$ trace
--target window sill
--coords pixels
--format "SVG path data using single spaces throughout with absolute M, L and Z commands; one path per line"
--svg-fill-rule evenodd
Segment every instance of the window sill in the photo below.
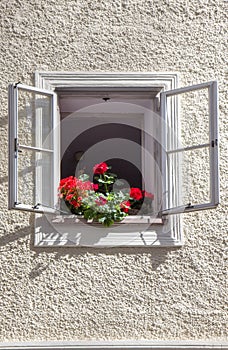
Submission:
M 129 247 L 182 246 L 180 226 L 180 217 L 174 215 L 164 221 L 160 218 L 156 218 L 147 216 L 131 216 L 127 217 L 121 222 L 115 224 L 108 228 L 98 223 L 89 222 L 74 215 L 70 216 L 66 216 L 46 215 L 36 214 L 35 227 L 35 246 L 59 246 L 82 247 L 104 248 L 107 247 Z
M 111 227 L 116 226 L 130 224 L 142 224 L 159 225 L 163 225 L 165 221 L 164 219 L 156 217 L 145 215 L 132 215 L 124 218 L 122 221 L 114 223 Z M 82 217 L 79 217 L 75 215 L 65 216 L 63 216 L 59 215 L 61 216 L 56 216 L 52 221 L 53 223 L 62 224 L 72 224 L 76 225 L 85 224 L 95 226 L 102 228 L 104 227 L 101 223 L 95 222 L 92 220 L 87 220 Z

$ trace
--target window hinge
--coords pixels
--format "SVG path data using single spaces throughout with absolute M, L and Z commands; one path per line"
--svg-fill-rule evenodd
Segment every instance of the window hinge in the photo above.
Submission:
M 193 207 L 195 206 L 190 203 L 189 202 L 185 208 L 186 209 L 190 209 L 195 208 Z
M 14 149 L 16 153 L 18 149 L 18 147 L 17 138 L 15 138 L 14 141 Z
M 18 139 L 16 137 L 14 140 L 14 148 L 15 152 L 21 153 L 23 151 L 19 149 Z
M 18 84 L 21 84 L 20 80 L 19 82 L 18 82 L 14 84 L 14 88 L 16 88 Z
M 211 142 L 211 146 L 214 147 L 218 145 L 218 139 L 213 140 Z

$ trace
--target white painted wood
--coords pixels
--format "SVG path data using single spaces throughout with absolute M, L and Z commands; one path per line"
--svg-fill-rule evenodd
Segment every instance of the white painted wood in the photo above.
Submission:
M 18 149 L 21 150 L 19 149 L 24 149 L 36 151 L 41 152 L 53 153 L 54 151 L 50 149 L 47 149 L 39 147 L 25 146 L 27 145 L 18 144 Z
M 53 91 L 33 87 L 21 84 L 10 84 L 9 87 L 9 193 L 8 208 L 11 209 L 23 210 L 27 211 L 49 213 L 54 211 L 55 208 L 49 208 L 45 206 L 35 208 L 36 202 L 33 206 L 26 203 L 18 203 L 18 153 L 20 150 L 19 148 L 28 150 L 32 152 L 47 152 L 51 154 L 57 150 L 55 150 L 57 142 L 54 141 L 53 149 L 47 149 L 45 148 L 26 145 L 19 145 L 17 140 L 18 138 L 18 90 L 24 90 L 30 92 L 36 93 L 40 95 L 49 96 L 51 97 L 52 105 L 52 112 L 53 129 L 57 122 L 56 114 L 53 112 L 56 111 L 56 95 Z M 56 193 L 56 189 L 58 185 L 58 181 L 55 184 L 53 180 L 53 189 L 49 189 L 52 191 L 53 207 L 55 203 L 57 198 Z M 41 186 L 38 182 L 40 177 L 36 173 L 35 179 L 34 186 L 38 192 Z M 36 134 L 36 140 L 39 146 L 42 142 L 38 142 L 37 138 L 41 138 L 41 135 Z M 53 163 L 52 168 L 57 167 Z
M 166 133 L 163 137 L 163 143 L 166 150 L 167 154 L 175 153 L 179 154 L 184 151 L 202 148 L 210 148 L 210 202 L 191 205 L 186 204 L 186 205 L 176 207 L 172 204 L 173 188 L 179 188 L 181 192 L 180 185 L 175 183 L 177 179 L 168 172 L 166 161 L 163 159 L 166 178 L 166 182 L 168 189 L 164 203 L 165 205 L 161 213 L 164 215 L 168 215 L 214 208 L 219 204 L 219 179 L 218 156 L 218 107 L 217 82 L 213 81 L 204 83 L 185 87 L 161 92 L 162 117 L 167 123 L 173 126 L 174 120 L 167 120 L 167 109 L 170 107 L 167 103 L 167 97 L 174 96 L 197 90 L 208 88 L 209 100 L 209 144 L 202 144 L 181 148 L 173 141 L 167 145 Z M 178 164 L 181 161 L 177 159 L 177 163 L 175 166 L 177 170 Z
M 28 91 L 38 93 L 42 95 L 54 96 L 53 95 L 55 94 L 49 89 L 39 88 L 19 83 L 20 84 L 13 84 L 13 85 L 15 89 L 19 89 Z
M 10 84 L 8 90 L 8 105 L 9 113 L 8 117 L 9 121 L 8 138 L 9 153 L 8 168 L 8 209 L 14 208 L 15 203 L 17 200 L 16 195 L 17 197 L 17 159 L 15 153 L 15 141 L 17 138 L 17 101 L 17 91 L 14 84 Z
M 208 147 L 210 146 L 210 143 L 204 143 L 206 144 L 202 144 L 191 146 L 185 147 L 169 150 L 168 149 L 167 154 L 176 153 L 186 151 L 198 149 Z
M 60 179 L 60 161 L 61 163 L 60 154 L 60 114 L 58 106 L 57 95 L 58 94 L 54 94 L 52 101 L 52 107 L 51 105 L 52 110 L 51 112 L 53 116 L 53 150 L 54 152 L 53 159 L 53 201 L 54 205 L 56 205 L 58 200 L 56 202 L 57 196 L 57 189 L 59 185 Z
M 152 89 L 158 87 L 167 90 L 178 88 L 178 73 L 142 73 L 144 72 L 136 73 L 125 73 L 121 72 L 109 73 L 73 72 L 40 72 L 36 72 L 35 77 L 35 85 L 40 88 L 50 89 L 51 90 L 69 88 L 73 89 L 84 88 L 92 88 L 93 90 L 96 88 L 106 88 L 123 87 L 128 88 L 130 87 L 139 89 L 140 88 L 150 87 Z
M 178 216 L 174 216 L 165 221 L 165 224 L 161 224 L 162 220 L 158 218 L 152 223 L 147 219 L 143 219 L 146 226 L 146 232 L 142 234 L 140 225 L 142 225 L 142 219 L 127 218 L 131 224 L 125 222 L 119 225 L 119 232 L 104 232 L 102 225 L 99 225 L 95 236 L 91 226 L 87 225 L 83 237 L 83 242 L 78 237 L 79 223 L 66 221 L 57 223 L 53 227 L 53 223 L 50 218 L 38 215 L 36 221 L 36 230 L 35 245 L 43 246 L 58 245 L 72 246 L 76 245 L 99 247 L 122 246 L 180 246 L 183 242 L 180 229 L 181 225 L 180 220 Z M 175 73 L 93 73 L 87 72 L 83 73 L 79 72 L 36 72 L 36 86 L 61 93 L 73 94 L 78 91 L 99 91 L 121 89 L 125 91 L 146 91 L 150 88 L 154 95 L 162 90 L 175 89 L 178 83 L 178 75 Z M 126 230 L 127 225 L 130 231 L 123 234 L 122 230 Z M 114 224 L 114 231 L 116 227 Z M 99 231 L 101 232 L 99 237 Z
M 38 246 L 70 246 L 103 247 L 117 247 L 132 246 L 136 247 L 169 246 L 180 246 L 182 243 L 182 238 L 180 234 L 180 224 L 178 220 L 175 221 L 175 216 L 168 220 L 162 223 L 159 219 L 155 219 L 155 223 L 149 222 L 143 218 L 141 222 L 137 221 L 137 223 L 128 222 L 115 224 L 108 228 L 106 228 L 99 224 L 90 222 L 89 223 L 82 219 L 82 220 L 73 215 L 69 216 L 37 215 L 36 220 L 36 237 L 35 244 Z
M 215 81 L 209 81 L 211 82 L 206 82 L 198 84 L 188 86 L 180 88 L 178 88 L 166 91 L 164 93 L 167 97 L 169 96 L 173 96 L 188 92 L 194 91 L 196 90 L 200 90 L 205 88 L 209 88 L 217 82 Z
M 47 207 L 44 206 L 39 203 L 37 203 L 33 206 L 19 203 L 14 203 L 14 207 L 12 209 L 24 211 L 27 211 L 37 213 L 56 214 L 57 212 L 57 211 L 54 207 L 52 208 L 47 206 Z
M 220 197 L 219 192 L 219 146 L 218 123 L 218 114 L 219 116 L 218 107 L 218 87 L 217 80 L 211 83 L 209 90 L 209 100 L 210 130 L 210 140 L 211 144 L 210 153 L 210 163 L 211 175 L 210 173 L 211 179 L 210 183 L 211 189 L 211 204 L 215 206 L 219 204 Z M 214 143 L 214 147 L 212 147 L 212 142 Z

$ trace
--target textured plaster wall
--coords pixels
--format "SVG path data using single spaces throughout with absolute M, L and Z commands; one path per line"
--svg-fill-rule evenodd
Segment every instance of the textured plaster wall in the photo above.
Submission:
M 77 0 L 73 1 L 61 0 L 0 0 L 1 46 L 0 62 L 1 72 L 0 87 L 1 162 L 0 183 L 1 187 L 0 252 L 1 269 L 0 280 L 0 341 L 24 340 L 137 339 L 225 339 L 227 334 L 226 295 L 225 243 L 226 237 L 225 206 L 225 170 L 226 166 L 225 113 L 226 94 L 225 77 L 227 2 L 218 0 L 140 0 Z M 182 248 L 170 249 L 157 248 L 151 249 L 119 249 L 33 248 L 32 215 L 7 210 L 7 86 L 9 82 L 18 81 L 33 85 L 35 70 L 64 71 L 174 71 L 180 73 L 181 86 L 217 78 L 219 82 L 220 102 L 220 140 L 221 204 L 217 210 L 194 213 L 184 217 L 184 229 L 185 243 Z

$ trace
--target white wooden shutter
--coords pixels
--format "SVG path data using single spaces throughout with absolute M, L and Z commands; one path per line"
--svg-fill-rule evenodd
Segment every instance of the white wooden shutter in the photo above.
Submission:
M 218 103 L 217 82 L 213 81 L 182 88 L 166 91 L 161 93 L 161 113 L 165 126 L 163 132 L 163 161 L 162 170 L 165 175 L 164 180 L 164 190 L 163 207 L 160 214 L 166 215 L 212 208 L 216 207 L 219 202 L 219 181 L 218 158 Z M 178 109 L 181 105 L 181 111 Z
M 9 209 L 16 209 L 37 212 L 54 213 L 57 200 L 57 191 L 59 176 L 59 168 L 58 159 L 59 155 L 58 148 L 58 120 L 56 94 L 51 91 L 28 86 L 19 83 L 9 85 L 9 201 L 8 205 Z

